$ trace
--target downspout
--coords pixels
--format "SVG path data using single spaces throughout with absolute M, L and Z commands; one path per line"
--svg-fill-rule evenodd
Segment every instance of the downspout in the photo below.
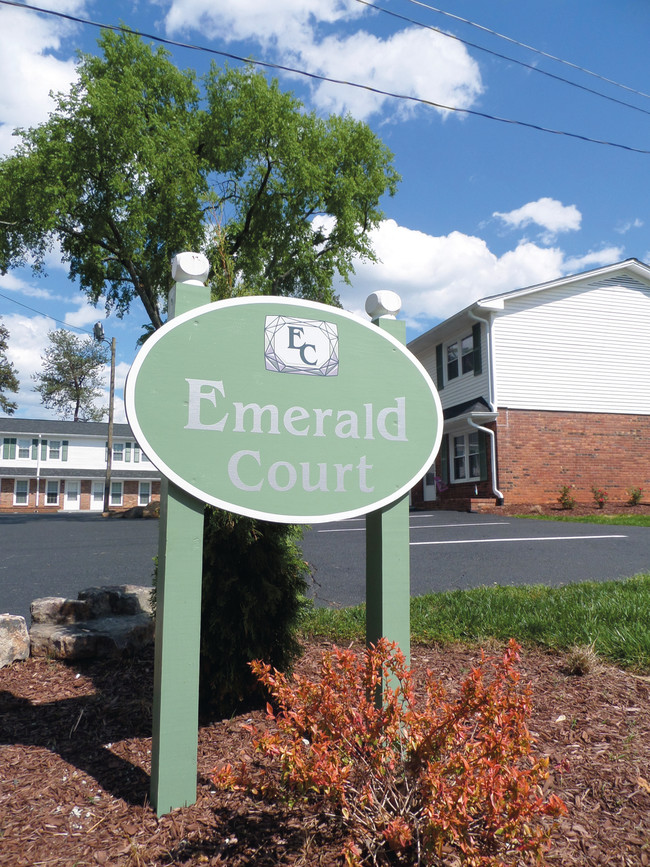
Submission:
M 473 421 L 470 415 L 467 419 L 469 425 L 473 428 L 489 435 L 491 442 L 491 450 L 492 491 L 499 505 L 503 505 L 504 497 L 502 493 L 497 487 L 497 473 L 496 450 L 496 440 L 494 431 Z
M 42 435 L 40 432 L 38 435 L 37 456 L 36 479 L 36 491 L 35 508 L 35 512 L 38 512 L 39 506 L 39 495 L 40 481 L 41 459 L 41 447 Z
M 472 308 L 469 308 L 467 312 L 470 318 L 486 325 L 487 364 L 488 382 L 488 403 L 492 412 L 497 412 L 494 375 L 493 352 L 494 347 L 493 342 L 492 316 L 485 317 L 481 317 L 476 314 Z
M 492 325 L 493 317 L 489 313 L 487 317 L 479 317 L 471 307 L 467 312 L 470 318 L 486 325 L 487 364 L 488 384 L 488 403 L 492 412 L 497 414 L 494 376 L 493 353 L 493 332 Z M 497 486 L 496 438 L 494 431 L 486 427 L 479 425 L 468 416 L 468 422 L 471 427 L 489 435 L 491 443 L 491 449 L 492 491 L 499 505 L 503 505 L 504 496 Z

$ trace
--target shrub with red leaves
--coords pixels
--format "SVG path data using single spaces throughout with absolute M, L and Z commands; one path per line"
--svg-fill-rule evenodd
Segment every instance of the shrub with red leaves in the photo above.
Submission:
M 443 686 L 429 674 L 424 705 L 417 707 L 410 672 L 398 647 L 383 640 L 360 656 L 352 650 L 336 650 L 323 656 L 319 680 L 284 675 L 264 664 L 252 663 L 253 671 L 272 696 L 274 706 L 267 707 L 271 725 L 259 732 L 251 728 L 255 748 L 268 759 L 263 764 L 243 762 L 237 769 L 229 765 L 214 772 L 213 780 L 218 787 L 241 790 L 266 799 L 315 800 L 343 820 L 350 833 L 343 855 L 347 865 L 402 863 L 418 865 L 460 864 L 464 867 L 497 867 L 540 858 L 549 843 L 552 825 L 541 817 L 558 817 L 566 808 L 553 793 L 545 800 L 540 786 L 547 777 L 548 759 L 533 756 L 533 739 L 527 727 L 530 696 L 517 671 L 519 647 L 512 640 L 502 659 L 496 661 L 483 656 L 462 684 L 457 698 L 448 700 Z M 374 700 L 381 690 L 383 702 Z

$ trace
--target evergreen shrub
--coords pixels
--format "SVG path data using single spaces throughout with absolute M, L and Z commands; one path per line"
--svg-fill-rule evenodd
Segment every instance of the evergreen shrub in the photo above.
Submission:
M 309 569 L 301 552 L 302 527 L 261 521 L 206 506 L 204 529 L 200 671 L 200 703 L 202 713 L 215 718 L 227 716 L 262 697 L 262 690 L 250 667 L 251 660 L 260 659 L 282 671 L 288 671 L 301 650 L 297 633 L 301 611 L 304 604 Z

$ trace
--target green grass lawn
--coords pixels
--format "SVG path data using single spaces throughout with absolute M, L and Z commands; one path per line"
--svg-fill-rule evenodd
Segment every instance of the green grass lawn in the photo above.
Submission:
M 477 643 L 514 638 L 522 645 L 533 645 L 553 650 L 568 650 L 575 647 L 592 646 L 598 656 L 631 670 L 642 672 L 650 671 L 650 572 L 621 581 L 591 582 L 554 587 L 540 585 L 520 587 L 488 587 L 444 592 L 411 598 L 411 634 L 413 642 L 436 643 L 464 642 Z M 334 641 L 364 640 L 365 631 L 365 605 L 342 609 L 310 608 L 305 612 L 302 630 L 306 637 L 325 638 Z
M 540 515 L 522 514 L 515 517 L 520 518 L 553 521 L 585 523 L 591 523 L 603 525 L 618 525 L 650 527 L 650 515 L 644 514 L 620 514 L 602 515 L 596 514 L 585 516 L 572 515 L 571 510 L 567 510 L 555 515 Z

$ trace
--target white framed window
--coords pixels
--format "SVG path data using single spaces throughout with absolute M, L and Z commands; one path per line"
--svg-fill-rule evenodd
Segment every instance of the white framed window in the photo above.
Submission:
M 95 510 L 103 508 L 104 496 L 104 489 L 105 485 L 104 481 L 92 481 L 91 500 L 91 509 Z
M 121 506 L 123 501 L 123 486 L 121 481 L 111 481 L 110 498 L 110 505 L 117 506 Z
M 31 440 L 27 439 L 18 439 L 17 445 L 18 447 L 18 453 L 17 455 L 19 459 L 31 459 Z
M 113 443 L 113 451 L 112 458 L 113 462 L 124 462 L 124 443 Z
M 139 506 L 146 506 L 150 502 L 151 498 L 151 481 L 139 481 L 138 502 Z
M 29 479 L 16 479 L 14 487 L 14 505 L 20 506 L 21 505 L 28 505 L 29 491 Z
M 470 433 L 453 436 L 453 452 L 452 463 L 453 481 L 458 482 L 480 480 L 481 474 L 480 441 L 478 430 Z
M 50 440 L 48 444 L 49 448 L 48 455 L 49 460 L 61 460 L 61 441 Z
M 46 483 L 45 505 L 58 505 L 59 501 L 59 484 L 58 480 L 48 480 Z

